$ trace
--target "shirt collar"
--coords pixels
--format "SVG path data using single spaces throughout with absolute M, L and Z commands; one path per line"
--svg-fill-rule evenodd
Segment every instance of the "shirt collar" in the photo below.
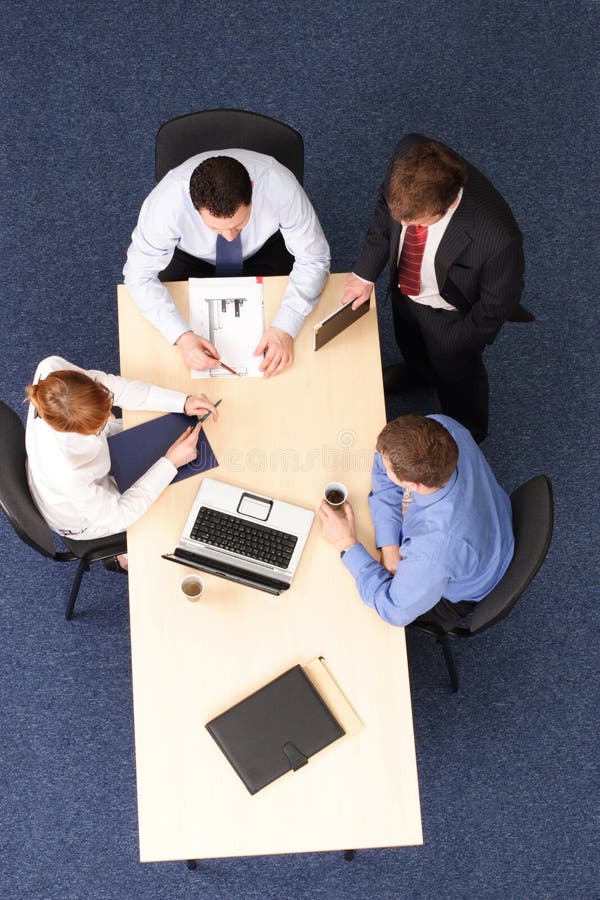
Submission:
M 458 203 L 454 206 L 449 207 L 443 217 L 432 225 L 428 226 L 428 233 L 430 231 L 434 233 L 438 231 L 442 234 L 444 233 L 452 217 L 460 205 L 463 194 L 463 188 L 460 188 L 458 195 Z
M 425 508 L 434 504 L 445 498 L 452 490 L 456 482 L 458 475 L 458 469 L 455 470 L 448 483 L 439 489 L 429 494 L 421 494 L 416 491 L 413 495 L 413 501 L 417 506 Z

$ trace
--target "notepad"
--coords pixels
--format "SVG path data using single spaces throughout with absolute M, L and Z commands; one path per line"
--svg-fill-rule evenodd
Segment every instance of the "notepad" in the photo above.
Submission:
M 289 771 L 296 771 L 306 765 L 314 755 L 343 736 L 346 732 L 327 705 L 302 666 L 296 665 L 207 723 L 206 728 L 246 787 L 250 794 L 254 794 Z
M 194 427 L 198 421 L 196 417 L 178 413 L 171 413 L 122 431 L 110 437 L 108 443 L 111 460 L 111 472 L 122 494 L 130 487 L 160 458 L 185 430 L 189 426 Z M 201 429 L 198 441 L 196 459 L 178 469 L 172 483 L 182 480 L 191 476 L 217 467 L 218 463 L 205 434 Z
M 352 303 L 341 306 L 319 323 L 314 326 L 314 351 L 318 350 L 351 325 L 367 313 L 370 308 L 370 300 L 362 304 L 355 310 L 352 309 Z

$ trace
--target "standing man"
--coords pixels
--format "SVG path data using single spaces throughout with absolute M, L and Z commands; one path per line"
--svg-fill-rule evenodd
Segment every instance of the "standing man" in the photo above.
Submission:
M 386 263 L 389 267 L 395 337 L 405 363 L 384 368 L 385 391 L 402 391 L 424 386 L 437 388 L 442 411 L 465 425 L 479 443 L 486 437 L 488 426 L 488 379 L 482 356 L 486 344 L 492 344 L 504 321 L 532 321 L 534 317 L 519 305 L 523 284 L 524 263 L 521 233 L 508 205 L 483 174 L 445 145 L 418 134 L 408 134 L 396 147 L 379 193 L 379 199 L 358 261 L 346 283 L 342 303 L 353 302 L 354 308 L 367 300 Z
M 388 423 L 378 437 L 369 502 L 377 546 L 381 549 L 381 563 L 377 562 L 357 539 L 353 511 L 348 502 L 338 512 L 323 501 L 319 510 L 324 538 L 340 551 L 344 565 L 353 575 L 362 600 L 388 622 L 402 627 L 416 620 L 439 626 L 447 632 L 472 611 L 473 605 L 491 592 L 506 572 L 513 555 L 514 545 L 510 499 L 498 484 L 484 456 L 467 430 L 453 419 L 439 415 L 423 417 L 408 414 Z
M 291 275 L 280 308 L 256 349 L 256 355 L 265 354 L 261 368 L 266 378 L 279 373 L 293 363 L 293 343 L 306 317 L 315 306 L 329 275 L 330 254 L 328 245 L 312 205 L 294 175 L 272 157 L 242 149 L 230 149 L 215 157 L 214 151 L 196 155 L 168 173 L 148 196 L 142 207 L 123 271 L 127 288 L 143 314 L 171 344 L 178 345 L 186 366 L 200 371 L 214 365 L 218 352 L 204 337 L 194 334 L 177 310 L 167 288 L 160 282 L 224 275 Z

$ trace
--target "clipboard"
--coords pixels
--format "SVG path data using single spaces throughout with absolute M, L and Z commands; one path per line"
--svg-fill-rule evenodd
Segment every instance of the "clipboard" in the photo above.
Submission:
M 362 304 L 355 310 L 352 309 L 352 303 L 341 306 L 318 324 L 314 326 L 314 350 L 317 351 L 339 334 L 363 316 L 370 310 L 371 302 L 371 297 L 369 300 Z

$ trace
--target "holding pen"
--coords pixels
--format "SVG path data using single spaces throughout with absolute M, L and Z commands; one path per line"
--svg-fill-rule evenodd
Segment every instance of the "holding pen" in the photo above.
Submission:
M 211 353 L 206 350 L 204 350 L 205 355 L 212 359 L 214 359 L 218 366 L 223 368 L 230 373 L 239 377 L 241 377 L 240 373 L 239 373 L 232 368 L 222 362 L 220 359 L 218 361 Z
M 204 393 L 197 395 L 188 395 L 185 402 L 183 412 L 190 417 L 196 417 L 202 423 L 210 414 L 214 414 L 215 420 L 218 419 L 218 414 L 217 407 L 221 401 L 214 404 Z
M 199 417 L 199 422 L 202 423 L 206 420 L 208 419 L 208 418 L 212 413 L 211 411 L 207 411 L 203 416 Z M 221 404 L 222 400 L 221 398 L 214 403 L 215 408 L 217 407 Z

